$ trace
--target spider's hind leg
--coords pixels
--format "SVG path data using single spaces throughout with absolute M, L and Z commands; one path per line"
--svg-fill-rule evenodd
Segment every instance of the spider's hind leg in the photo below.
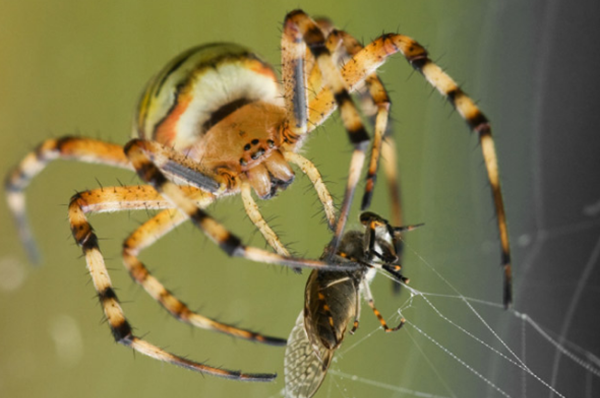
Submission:
M 238 328 L 234 326 L 211 319 L 191 310 L 185 303 L 180 300 L 161 283 L 157 278 L 153 276 L 144 264 L 139 259 L 139 253 L 153 244 L 189 218 L 177 209 L 169 209 L 161 212 L 143 224 L 124 241 L 122 254 L 124 263 L 131 277 L 155 300 L 159 303 L 175 318 L 180 321 L 202 329 L 215 331 L 252 341 L 277 346 L 281 346 L 287 344 L 285 339 L 263 335 L 256 332 Z M 198 206 L 203 208 L 209 205 L 215 198 L 200 189 L 193 197 Z
M 40 262 L 39 252 L 36 245 L 27 219 L 25 190 L 33 178 L 38 174 L 52 161 L 57 159 L 72 160 L 89 163 L 95 163 L 124 168 L 131 168 L 128 160 L 125 156 L 121 146 L 114 144 L 92 139 L 67 136 L 55 139 L 49 139 L 38 145 L 34 151 L 30 153 L 5 177 L 5 188 L 8 205 L 15 221 L 20 239 L 24 246 L 31 261 L 35 264 Z
M 99 247 L 97 236 L 87 219 L 86 213 L 118 210 L 151 208 L 158 209 L 172 206 L 155 190 L 147 185 L 139 187 L 125 187 L 105 188 L 76 194 L 71 200 L 69 206 L 69 219 L 71 226 L 71 230 L 77 244 L 82 248 L 92 280 L 115 341 L 150 357 L 192 370 L 220 377 L 244 381 L 272 381 L 276 375 L 262 373 L 254 374 L 228 370 L 221 368 L 216 368 L 175 355 L 149 343 L 133 334 L 132 328 L 125 316 L 113 287 Z

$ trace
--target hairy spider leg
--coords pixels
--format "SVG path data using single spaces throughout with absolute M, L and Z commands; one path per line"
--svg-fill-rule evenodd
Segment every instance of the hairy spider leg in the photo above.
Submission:
M 506 308 L 510 307 L 512 300 L 512 281 L 511 258 L 506 216 L 498 171 L 498 165 L 496 151 L 492 136 L 490 122 L 476 105 L 471 98 L 466 95 L 453 79 L 429 58 L 426 50 L 412 38 L 398 34 L 385 34 L 367 45 L 350 59 L 341 70 L 342 75 L 350 92 L 354 91 L 363 81 L 385 62 L 390 55 L 400 52 L 414 68 L 422 74 L 425 78 L 442 96 L 446 97 L 466 122 L 470 129 L 479 135 L 482 152 L 493 196 L 501 245 L 501 264 L 504 274 L 503 301 Z M 309 104 L 308 134 L 324 121 L 336 108 L 333 91 L 327 88 L 322 89 Z
M 243 245 L 238 237 L 234 235 L 186 196 L 179 186 L 167 179 L 158 166 L 154 163 L 152 159 L 160 159 L 166 155 L 165 148 L 156 142 L 134 139 L 125 146 L 124 150 L 141 179 L 153 186 L 159 193 L 190 218 L 193 224 L 200 229 L 229 256 L 242 257 L 257 262 L 293 267 L 320 269 L 339 270 L 340 266 L 321 261 L 282 256 L 259 248 Z M 352 265 L 342 266 L 342 269 L 354 269 Z
M 277 374 L 261 373 L 246 373 L 213 367 L 175 355 L 149 343 L 133 334 L 132 327 L 126 318 L 113 287 L 98 244 L 98 239 L 85 213 L 140 209 L 161 209 L 172 205 L 151 187 L 120 187 L 99 189 L 79 193 L 72 197 L 69 207 L 69 219 L 73 236 L 77 244 L 82 248 L 92 280 L 104 313 L 111 329 L 115 341 L 147 356 L 185 368 L 219 377 L 244 381 L 272 381 Z M 140 262 L 137 268 L 130 270 L 135 279 L 143 278 L 140 283 L 153 296 L 163 294 L 162 299 L 168 301 L 170 306 L 179 302 L 162 285 L 155 280 Z M 199 200 L 199 205 L 206 205 L 214 200 L 203 191 Z M 193 188 L 181 187 L 183 194 L 196 194 L 200 191 Z M 229 325 L 221 324 L 221 331 L 231 330 Z M 209 320 L 214 325 L 219 323 Z
M 283 153 L 285 160 L 298 166 L 301 170 L 309 179 L 313 185 L 319 199 L 324 207 L 326 219 L 331 229 L 334 229 L 337 217 L 335 208 L 333 204 L 333 200 L 316 166 L 309 160 L 295 152 L 287 151 Z
M 44 169 L 48 163 L 56 159 L 77 160 L 82 162 L 103 164 L 133 170 L 125 156 L 121 146 L 92 139 L 66 136 L 61 138 L 46 140 L 36 147 L 34 151 L 26 155 L 23 159 L 7 176 L 5 182 L 5 188 L 8 205 L 16 224 L 19 237 L 25 248 L 30 261 L 35 264 L 40 263 L 40 255 L 27 219 L 26 208 L 26 200 L 24 191 L 34 177 Z
M 283 256 L 290 257 L 290 254 L 274 231 L 270 227 L 259 211 L 259 207 L 253 198 L 250 184 L 246 181 L 243 181 L 241 188 L 241 195 L 245 210 L 250 219 L 259 230 L 269 245 L 279 254 Z
M 127 186 L 102 188 L 78 193 L 76 199 L 85 214 L 131 210 L 167 209 L 154 216 L 138 228 L 124 241 L 122 254 L 124 264 L 133 280 L 143 287 L 147 293 L 164 307 L 172 316 L 181 321 L 203 329 L 212 330 L 253 341 L 274 345 L 285 345 L 285 339 L 277 338 L 263 335 L 210 319 L 190 310 L 188 306 L 172 294 L 159 280 L 155 278 L 138 258 L 139 253 L 154 243 L 187 219 L 185 215 L 176 209 L 172 209 L 172 204 L 157 193 L 155 189 L 150 186 Z M 214 196 L 197 188 L 191 187 L 182 187 L 183 192 L 199 206 L 205 208 L 215 200 Z
M 388 194 L 390 195 L 391 209 L 391 221 L 392 225 L 403 225 L 403 219 L 399 174 L 397 170 L 398 164 L 395 140 L 388 132 L 384 137 L 381 154 L 385 177 L 388 188 Z M 404 244 L 400 234 L 400 238 L 396 242 L 396 252 L 399 264 L 403 263 Z M 392 281 L 392 290 L 394 294 L 399 294 L 402 285 Z
M 334 254 L 344 229 L 357 183 L 364 163 L 365 153 L 369 140 L 369 136 L 365 129 L 339 69 L 334 64 L 331 52 L 327 47 L 326 38 L 322 30 L 316 22 L 301 10 L 294 10 L 285 17 L 282 40 L 282 71 L 284 83 L 284 97 L 288 107 L 288 111 L 294 114 L 296 125 L 289 128 L 295 128 L 292 139 L 303 139 L 311 129 L 307 123 L 307 116 L 312 111 L 312 107 L 309 103 L 307 109 L 307 89 L 308 85 L 305 67 L 307 47 L 319 69 L 326 87 L 331 90 L 335 107 L 339 108 L 342 122 L 354 147 L 346 189 L 331 243 L 330 255 Z
M 375 126 L 373 141 L 366 178 L 365 190 L 360 209 L 364 210 L 370 206 L 379 163 L 382 157 L 390 201 L 392 215 L 391 220 L 393 225 L 403 225 L 402 216 L 400 187 L 398 179 L 396 150 L 392 132 L 392 126 L 388 123 L 391 105 L 391 101 L 383 84 L 375 72 L 366 77 L 364 83 L 365 87 L 358 92 L 363 113 L 370 118 Z M 325 18 L 315 20 L 327 37 L 327 47 L 336 59 L 336 63 L 346 62 L 363 48 L 362 44 L 347 32 L 336 29 L 331 21 Z M 323 87 L 322 77 L 318 68 L 314 66 L 309 77 L 310 94 L 312 100 Z M 398 258 L 398 263 L 402 263 L 403 241 L 399 239 L 395 241 Z M 401 285 L 393 281 L 392 288 L 395 293 L 399 293 Z

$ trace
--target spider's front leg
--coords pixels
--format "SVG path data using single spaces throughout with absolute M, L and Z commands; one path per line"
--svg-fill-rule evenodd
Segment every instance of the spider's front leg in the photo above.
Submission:
M 398 179 L 395 142 L 393 137 L 391 128 L 388 123 L 390 114 L 391 102 L 386 89 L 377 74 L 373 71 L 365 80 L 366 91 L 362 93 L 363 103 L 368 101 L 369 108 L 375 108 L 370 111 L 375 125 L 373 142 L 367 171 L 365 189 L 361 205 L 362 212 L 370 206 L 380 161 L 382 156 L 390 198 L 392 215 L 391 220 L 393 225 L 402 225 L 402 214 L 400 190 Z M 328 37 L 327 44 L 331 52 L 337 51 L 344 58 L 352 57 L 361 51 L 363 47 L 354 37 L 344 31 L 332 29 Z M 398 264 L 402 262 L 403 243 L 401 239 L 397 239 L 395 248 L 398 259 Z M 393 283 L 394 292 L 399 292 L 400 284 Z
M 350 140 L 354 147 L 346 190 L 335 229 L 329 252 L 330 257 L 334 254 L 341 238 L 365 158 L 365 153 L 369 138 L 354 104 L 351 98 L 341 73 L 334 63 L 323 32 L 316 22 L 301 10 L 296 10 L 289 13 L 284 20 L 282 43 L 282 77 L 284 84 L 284 97 L 291 129 L 294 135 L 302 138 L 308 131 L 307 115 L 310 109 L 307 103 L 307 79 L 305 67 L 306 59 L 306 45 L 314 58 L 315 65 L 319 68 L 324 83 L 333 93 L 332 103 L 339 108 L 342 120 Z
M 361 83 L 386 61 L 389 56 L 400 52 L 412 66 L 423 75 L 428 82 L 443 96 L 447 98 L 464 120 L 472 131 L 478 134 L 494 202 L 501 245 L 501 263 L 504 273 L 503 304 L 508 308 L 512 302 L 512 278 L 511 255 L 504 203 L 499 179 L 497 155 L 491 131 L 491 126 L 487 118 L 475 104 L 473 100 L 465 94 L 455 81 L 430 59 L 426 50 L 412 38 L 399 34 L 385 34 L 372 42 L 354 55 L 345 65 L 342 69 L 342 75 L 351 92 L 355 90 Z M 309 126 L 318 126 L 335 110 L 334 92 L 329 89 L 324 89 L 311 102 L 309 109 Z
M 257 262 L 281 265 L 295 268 L 299 267 L 310 268 L 339 270 L 340 266 L 332 265 L 322 261 L 289 257 L 274 253 L 254 247 L 243 245 L 240 239 L 234 235 L 186 196 L 179 186 L 168 180 L 154 160 L 159 159 L 164 164 L 163 160 L 168 159 L 170 151 L 157 143 L 134 138 L 124 148 L 126 155 L 141 178 L 150 184 L 164 197 L 182 212 L 215 243 L 226 253 L 231 256 L 242 257 Z M 349 270 L 354 268 L 353 264 L 340 268 Z

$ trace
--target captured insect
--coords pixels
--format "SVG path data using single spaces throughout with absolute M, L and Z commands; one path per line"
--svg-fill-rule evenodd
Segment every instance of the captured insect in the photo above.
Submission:
M 133 137 L 125 146 L 82 137 L 66 137 L 46 140 L 30 153 L 8 174 L 5 185 L 9 206 L 16 221 L 20 237 L 33 261 L 40 261 L 27 220 L 24 191 L 34 177 L 52 161 L 59 159 L 101 164 L 134 170 L 147 185 L 107 187 L 79 192 L 71 198 L 68 208 L 70 227 L 75 240 L 82 250 L 104 313 L 116 341 L 150 357 L 216 376 L 241 380 L 266 381 L 274 379 L 274 374 L 236 372 L 199 363 L 169 353 L 134 335 L 113 288 L 95 233 L 86 216 L 91 213 L 154 209 L 161 211 L 128 236 L 123 243 L 123 262 L 131 277 L 176 318 L 194 326 L 268 344 L 283 345 L 285 341 L 216 321 L 193 311 L 164 287 L 138 258 L 140 253 L 182 223 L 189 219 L 227 254 L 263 263 L 340 270 L 327 262 L 293 258 L 262 216 L 252 194 L 266 200 L 291 184 L 295 175 L 292 166 L 298 167 L 311 181 L 323 206 L 326 219 L 334 234 L 330 250 L 336 252 L 366 157 L 369 138 L 350 94 L 364 86 L 376 109 L 374 135 L 362 205 L 363 209 L 369 206 L 381 153 L 391 153 L 383 163 L 388 173 L 388 181 L 394 181 L 393 138 L 385 134 L 390 106 L 389 98 L 375 71 L 390 55 L 400 52 L 443 96 L 447 97 L 472 130 L 479 134 L 498 218 L 505 273 L 504 304 L 510 304 L 510 255 L 503 202 L 498 177 L 496 156 L 488 120 L 451 78 L 429 59 L 426 50 L 412 39 L 401 34 L 385 34 L 363 48 L 350 34 L 334 29 L 326 20 L 314 21 L 300 9 L 285 16 L 281 44 L 281 84 L 274 69 L 253 52 L 237 44 L 217 43 L 193 48 L 174 58 L 149 82 L 139 102 L 134 120 Z M 338 213 L 317 168 L 298 152 L 309 135 L 329 117 L 335 109 L 339 110 L 342 122 L 354 147 L 344 198 Z M 246 245 L 204 210 L 221 197 L 241 194 L 246 213 L 276 253 Z M 342 67 L 337 63 L 340 59 L 348 60 Z
M 284 362 L 286 398 L 308 398 L 315 394 L 325 377 L 335 351 L 340 347 L 348 327 L 352 323 L 351 335 L 357 330 L 360 316 L 360 295 L 364 297 L 386 332 L 397 331 L 403 326 L 404 318 L 395 328 L 390 328 L 375 306 L 369 285 L 378 270 L 385 271 L 399 282 L 408 283 L 408 279 L 401 275 L 396 250 L 401 231 L 408 231 L 420 226 L 392 227 L 386 220 L 371 212 L 361 213 L 360 220 L 365 227 L 365 231 L 349 231 L 345 233 L 331 262 L 339 264 L 356 263 L 356 269 L 336 272 L 312 270 L 306 285 L 304 306 L 289 337 Z

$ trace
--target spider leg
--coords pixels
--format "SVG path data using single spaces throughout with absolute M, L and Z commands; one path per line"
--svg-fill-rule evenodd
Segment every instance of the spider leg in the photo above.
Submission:
M 363 125 L 357 110 L 346 88 L 346 83 L 339 70 L 334 64 L 331 52 L 327 46 L 325 35 L 317 23 L 301 10 L 296 10 L 289 13 L 285 18 L 282 42 L 282 52 L 284 83 L 284 95 L 286 99 L 286 106 L 292 106 L 290 113 L 297 115 L 302 115 L 302 128 L 295 129 L 294 134 L 305 135 L 309 131 L 306 122 L 306 78 L 304 69 L 306 45 L 310 51 L 321 73 L 326 86 L 333 92 L 333 99 L 340 112 L 343 124 L 354 147 L 346 190 L 340 211 L 333 238 L 330 244 L 329 257 L 335 253 L 344 228 L 365 157 L 365 152 L 369 137 Z M 289 81 L 293 81 L 294 85 L 285 85 Z M 297 87 L 302 82 L 302 91 Z
M 381 155 L 385 177 L 388 188 L 388 193 L 390 197 L 391 207 L 391 225 L 403 225 L 403 217 L 402 212 L 400 182 L 397 170 L 398 164 L 396 154 L 396 147 L 394 138 L 390 133 L 392 129 L 388 129 L 388 132 L 385 134 L 381 150 Z M 396 253 L 398 259 L 398 263 L 403 263 L 404 243 L 402 239 L 403 234 L 400 234 L 398 239 L 394 240 Z M 401 292 L 401 284 L 392 282 L 392 292 L 397 295 Z
M 387 332 L 393 332 L 399 330 L 403 326 L 405 322 L 404 318 L 401 319 L 399 325 L 393 328 L 390 328 L 381 314 L 377 309 L 374 304 L 374 299 L 372 294 L 370 288 L 369 284 L 367 280 L 362 280 L 362 292 L 365 299 L 373 311 L 375 315 L 378 319 L 383 329 Z
M 75 198 L 84 214 L 130 210 L 168 208 L 150 219 L 130 235 L 123 244 L 123 261 L 131 277 L 139 284 L 176 319 L 200 328 L 217 331 L 250 340 L 273 345 L 285 345 L 285 340 L 273 337 L 263 336 L 257 333 L 239 328 L 207 318 L 190 310 L 187 305 L 180 301 L 155 278 L 138 258 L 139 252 L 154 243 L 187 219 L 183 214 L 176 209 L 168 209 L 173 206 L 150 186 L 127 186 L 102 188 L 78 193 Z M 201 207 L 205 208 L 215 200 L 215 196 L 193 187 L 181 187 L 185 194 Z
M 316 166 L 309 160 L 295 152 L 287 151 L 283 153 L 285 160 L 298 166 L 302 171 L 311 181 L 317 193 L 319 199 L 323 205 L 328 224 L 331 229 L 335 229 L 336 213 L 332 198 Z
M 307 50 L 305 54 L 306 60 L 306 67 L 309 72 L 307 84 L 308 88 L 308 99 L 309 103 L 313 100 L 316 95 L 321 91 L 326 84 L 323 78 L 323 75 L 320 70 L 311 51 Z M 315 23 L 317 24 L 323 33 L 324 37 L 328 38 L 334 27 L 330 19 L 322 17 L 314 19 Z M 341 43 L 340 40 L 332 46 L 331 47 L 328 41 L 327 46 L 332 56 L 334 64 L 339 64 Z
M 250 184 L 247 182 L 243 182 L 241 188 L 241 194 L 246 213 L 247 213 L 250 219 L 259 230 L 269 245 L 274 248 L 277 253 L 283 256 L 290 257 L 290 254 L 278 237 L 261 215 L 257 204 L 252 197 L 251 188 Z
M 158 208 L 170 206 L 152 187 L 139 187 L 138 192 L 130 187 L 119 188 L 102 189 L 76 194 L 71 200 L 69 206 L 69 217 L 72 233 L 77 244 L 82 248 L 92 280 L 105 315 L 107 319 L 115 341 L 152 358 L 196 371 L 220 377 L 244 381 L 270 381 L 276 378 L 276 374 L 260 373 L 246 373 L 213 367 L 186 359 L 168 352 L 141 339 L 133 334 L 132 328 L 125 316 L 113 287 L 98 244 L 98 239 L 87 219 L 86 212 L 95 211 L 108 211 L 121 209 L 144 208 Z M 106 201 L 101 200 L 105 196 Z M 125 198 L 125 204 L 122 203 Z
M 127 238 L 123 245 L 123 261 L 132 278 L 145 289 L 148 294 L 158 302 L 174 317 L 180 321 L 199 328 L 216 331 L 236 337 L 267 344 L 280 346 L 286 344 L 286 340 L 274 337 L 265 336 L 255 332 L 239 328 L 211 319 L 193 311 L 164 286 L 159 280 L 155 278 L 138 258 L 140 252 L 150 246 L 183 222 L 187 220 L 186 215 L 175 209 L 169 209 L 161 212 L 142 225 Z M 214 201 L 214 197 L 202 191 L 198 191 L 194 198 L 199 207 L 204 208 Z
M 273 253 L 254 247 L 243 245 L 238 237 L 232 234 L 221 224 L 211 217 L 195 203 L 186 196 L 179 186 L 168 180 L 153 160 L 162 158 L 165 153 L 160 153 L 162 147 L 155 143 L 139 139 L 132 139 L 124 148 L 126 154 L 142 180 L 146 181 L 188 217 L 201 230 L 229 256 L 242 257 L 257 262 L 282 265 L 292 267 L 299 267 L 336 270 L 344 269 L 349 270 L 356 267 L 352 265 L 346 266 L 332 265 L 322 261 L 289 257 Z
M 287 141 L 294 141 L 305 135 L 307 131 L 307 103 L 306 58 L 306 45 L 298 31 L 292 25 L 287 23 L 288 18 L 287 15 L 284 24 L 284 29 L 281 41 L 282 63 L 281 71 L 284 96 L 284 103 L 287 113 L 288 125 L 284 132 L 289 131 L 292 136 L 283 138 Z
M 290 257 L 289 253 L 276 234 L 269 226 L 262 216 L 256 203 L 252 197 L 250 183 L 243 182 L 228 174 L 219 175 L 205 169 L 198 163 L 186 157 L 179 152 L 155 142 L 145 141 L 145 145 L 149 148 L 148 155 L 151 161 L 172 180 L 193 185 L 205 191 L 211 192 L 218 196 L 225 192 L 231 193 L 240 190 L 246 212 L 250 219 L 261 233 L 270 246 L 274 248 L 277 253 L 283 256 Z M 329 206 L 333 207 L 331 197 Z M 330 196 L 327 190 L 325 193 Z
M 8 205 L 16 224 L 19 236 L 32 263 L 36 264 L 40 262 L 39 252 L 36 245 L 27 219 L 25 195 L 24 191 L 34 177 L 42 171 L 49 162 L 58 159 L 104 164 L 112 166 L 131 169 L 128 159 L 124 155 L 122 147 L 118 145 L 91 139 L 65 136 L 61 138 L 47 140 L 40 144 L 34 151 L 30 153 L 6 176 L 5 187 Z
M 391 207 L 391 219 L 392 225 L 403 225 L 403 217 L 402 212 L 400 182 L 397 170 L 398 164 L 396 154 L 397 155 L 395 141 L 391 134 L 385 134 L 382 148 L 382 158 L 384 167 L 384 171 L 390 197 Z M 395 240 L 396 247 L 395 247 L 398 258 L 398 263 L 403 263 L 404 243 L 402 239 L 402 234 L 400 234 L 399 239 Z M 398 295 L 401 289 L 401 285 L 396 283 L 392 282 L 392 290 L 394 294 Z
M 375 130 L 367 174 L 366 179 L 366 185 L 361 206 L 361 211 L 369 207 L 371 201 L 384 139 L 385 138 L 391 139 L 391 134 L 389 134 L 388 124 L 391 102 L 383 84 L 375 72 L 365 78 L 366 91 L 365 96 L 368 96 L 375 108 L 373 114 L 375 125 Z M 352 57 L 364 48 L 355 38 L 346 32 L 333 29 L 328 38 L 328 47 L 334 46 L 337 41 L 343 45 L 339 46 L 339 52 L 343 51 L 345 58 Z
M 400 184 L 397 169 L 398 167 L 396 146 L 395 141 L 392 135 L 386 133 L 383 140 L 381 151 L 381 157 L 383 162 L 385 175 L 388 188 L 388 192 L 390 196 L 391 208 L 391 216 L 390 220 L 392 225 L 403 225 L 403 220 Z M 402 247 L 401 240 L 397 241 L 401 244 L 397 248 L 397 253 L 400 259 L 401 257 Z
M 501 244 L 501 263 L 504 273 L 503 303 L 507 309 L 512 303 L 512 281 L 511 258 L 506 216 L 499 178 L 497 156 L 489 121 L 473 101 L 462 90 L 453 79 L 438 66 L 429 59 L 427 51 L 412 38 L 398 34 L 385 34 L 365 47 L 351 58 L 341 70 L 342 75 L 350 92 L 354 91 L 366 78 L 385 62 L 390 55 L 400 52 L 414 68 L 422 74 L 425 78 L 442 96 L 446 97 L 466 122 L 470 129 L 479 135 L 484 160 L 492 192 Z M 325 87 L 310 104 L 308 122 L 309 126 L 318 126 L 332 113 L 336 106 L 333 91 Z
M 398 180 L 395 144 L 392 132 L 392 126 L 388 124 L 391 102 L 383 84 L 374 71 L 364 81 L 365 88 L 361 88 L 358 93 L 363 113 L 368 116 L 374 125 L 374 135 L 369 164 L 367 171 L 365 189 L 361 205 L 361 211 L 367 209 L 370 205 L 377 176 L 379 162 L 382 157 L 390 199 L 393 225 L 402 225 L 402 216 L 400 186 Z M 364 48 L 362 44 L 351 35 L 344 31 L 336 30 L 330 20 L 318 20 L 322 30 L 328 34 L 327 45 L 331 52 L 337 54 L 337 57 L 346 61 Z M 395 250 L 398 258 L 398 263 L 402 263 L 403 241 L 397 238 Z M 400 290 L 400 284 L 392 283 L 393 293 L 398 294 Z

